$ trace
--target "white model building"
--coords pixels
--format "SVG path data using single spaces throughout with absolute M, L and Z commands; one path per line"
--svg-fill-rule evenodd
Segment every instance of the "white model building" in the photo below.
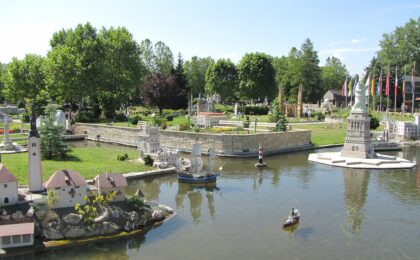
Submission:
M 18 199 L 18 183 L 16 177 L 11 174 L 4 165 L 0 163 L 0 207 L 2 206 L 13 205 L 17 203 Z
M 125 200 L 125 189 L 128 185 L 126 179 L 122 174 L 118 173 L 104 173 L 106 174 L 102 174 L 95 176 L 94 180 L 94 184 L 97 189 L 99 194 L 103 195 L 109 193 L 114 192 L 117 194 L 116 195 L 113 200 L 116 201 L 121 201 Z

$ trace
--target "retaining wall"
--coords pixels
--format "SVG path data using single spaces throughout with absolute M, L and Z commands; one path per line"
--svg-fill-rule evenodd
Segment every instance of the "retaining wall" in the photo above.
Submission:
M 304 149 L 311 147 L 310 142 L 311 131 L 307 130 L 294 130 L 286 132 L 271 132 L 251 134 L 221 134 L 201 133 L 165 130 L 159 132 L 161 146 L 167 148 L 177 149 L 187 152 L 191 151 L 193 143 L 199 142 L 204 153 L 210 148 L 214 148 L 217 154 L 223 156 L 254 156 L 257 152 L 259 144 L 263 146 L 265 154 L 273 154 Z M 75 134 L 85 134 L 89 140 L 95 140 L 105 142 L 109 142 L 137 147 L 139 130 L 135 128 L 111 126 L 106 125 L 78 123 L 75 126 Z

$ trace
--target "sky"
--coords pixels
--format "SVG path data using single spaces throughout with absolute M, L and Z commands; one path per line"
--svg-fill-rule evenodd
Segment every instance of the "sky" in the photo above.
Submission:
M 318 54 L 320 65 L 324 65 L 326 58 L 333 56 L 340 58 L 351 74 L 361 73 L 379 49 L 379 45 L 384 33 L 391 33 L 399 26 L 403 26 L 410 18 L 417 19 L 420 15 L 420 2 L 416 0 L 369 0 L 336 1 L 324 0 L 257 0 L 253 1 L 245 0 L 155 0 L 151 1 L 135 0 L 73 0 L 69 1 L 53 0 L 0 0 L 0 63 L 9 63 L 14 56 L 20 59 L 30 52 L 45 56 L 50 48 L 49 42 L 54 32 L 75 27 L 79 24 L 90 22 L 95 28 L 124 26 L 131 32 L 138 43 L 145 39 L 149 39 L 154 43 L 161 41 L 170 47 L 175 56 L 180 52 L 186 61 L 193 56 L 218 58 L 229 58 L 237 63 L 248 52 L 263 52 L 273 56 L 287 56 L 292 47 L 300 48 L 305 39 L 310 38 Z

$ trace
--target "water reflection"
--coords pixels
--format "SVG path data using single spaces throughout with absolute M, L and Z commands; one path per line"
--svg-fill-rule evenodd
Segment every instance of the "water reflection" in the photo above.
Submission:
M 362 210 L 366 202 L 368 187 L 369 178 L 369 174 L 368 170 L 362 169 L 353 169 L 343 168 L 342 173 L 344 181 L 344 198 L 345 206 L 347 213 L 347 222 L 351 227 L 352 232 L 356 233 L 360 230 L 362 222 L 363 216 L 363 212 Z
M 199 223 L 201 218 L 201 210 L 203 198 L 203 193 L 207 203 L 208 211 L 211 218 L 214 219 L 216 211 L 214 201 L 214 192 L 219 191 L 219 189 L 216 185 L 210 186 L 200 187 L 185 183 L 179 183 L 178 190 L 175 199 L 177 209 L 184 208 L 184 202 L 186 196 L 189 202 L 190 212 L 193 219 L 193 223 Z

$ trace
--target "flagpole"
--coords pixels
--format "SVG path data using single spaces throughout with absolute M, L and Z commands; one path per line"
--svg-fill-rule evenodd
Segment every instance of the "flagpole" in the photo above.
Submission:
M 396 99 L 397 101 L 397 88 L 398 82 L 397 71 L 397 67 L 396 65 L 395 72 L 395 77 L 396 77 L 394 89 L 394 112 L 397 112 Z
M 380 103 L 379 112 L 382 112 L 382 69 L 381 69 L 379 82 L 380 86 L 380 94 L 379 92 L 380 99 Z
M 412 85 L 411 83 L 412 87 L 412 113 L 414 116 L 414 110 L 415 94 L 415 80 L 414 76 L 415 72 L 415 67 L 416 63 L 414 60 L 414 66 L 412 70 Z
M 406 89 L 405 91 L 406 85 L 405 79 L 406 75 L 406 64 L 404 67 L 403 85 L 403 91 L 402 89 L 403 98 L 403 102 L 402 111 L 403 109 L 402 113 L 404 114 L 405 112 L 406 96 Z

